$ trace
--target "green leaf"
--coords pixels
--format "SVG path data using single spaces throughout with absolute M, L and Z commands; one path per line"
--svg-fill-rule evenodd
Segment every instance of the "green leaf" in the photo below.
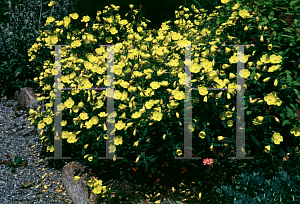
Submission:
M 298 0 L 294 0 L 296 1 L 292 1 L 290 2 L 290 6 L 292 6 L 300 1 Z
M 292 72 L 288 70 L 285 70 L 285 73 L 288 74 L 292 74 Z
M 15 156 L 15 162 L 16 164 L 20 164 L 21 160 L 22 161 L 21 157 Z
M 293 81 L 293 79 L 290 74 L 287 74 L 287 80 L 291 82 Z
M 201 9 L 201 6 L 199 2 L 195 0 L 192 0 L 198 5 Z
M 288 145 L 287 150 L 290 154 L 291 153 L 295 150 L 289 146 Z
M 290 103 L 291 107 L 295 109 L 297 109 L 296 106 Z
M 287 116 L 293 116 L 293 112 L 287 105 L 286 108 L 287 112 L 288 110 Z
M 300 86 L 300 82 L 294 82 L 292 83 L 296 86 Z M 298 69 L 300 67 L 300 63 L 299 65 Z
M 281 35 L 281 36 L 289 38 L 295 38 L 293 36 L 285 35 Z M 292 31 L 288 31 L 291 29 L 288 29 L 284 28 L 285 31 L 290 32 Z
M 287 120 L 284 120 L 283 124 L 282 122 L 282 126 L 287 125 L 285 124 L 289 124 L 291 123 Z
M 250 136 L 252 140 L 257 146 L 261 147 L 261 145 L 259 141 L 257 140 L 255 136 L 251 135 Z
M 249 115 L 253 112 L 251 111 L 247 111 L 246 114 Z

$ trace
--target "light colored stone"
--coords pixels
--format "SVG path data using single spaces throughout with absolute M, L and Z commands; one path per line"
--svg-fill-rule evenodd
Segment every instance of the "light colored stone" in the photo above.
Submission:
M 30 109 L 35 109 L 40 105 L 40 101 L 37 101 L 37 98 L 35 93 L 32 88 L 28 87 L 24 87 L 26 88 L 20 88 L 20 91 L 16 91 L 15 94 L 15 98 L 23 108 Z
M 87 187 L 84 187 L 87 185 L 85 180 L 87 176 L 86 174 L 81 175 L 83 174 L 82 173 L 86 167 L 84 167 L 78 162 L 74 162 L 74 161 L 65 165 L 62 170 L 62 182 L 74 204 L 96 204 L 99 197 L 100 196 L 96 194 L 96 196 L 92 191 L 89 196 Z M 74 178 L 74 176 L 78 176 L 82 178 L 75 183 Z M 74 175 L 74 174 L 77 170 L 81 170 L 81 171 L 78 175 Z

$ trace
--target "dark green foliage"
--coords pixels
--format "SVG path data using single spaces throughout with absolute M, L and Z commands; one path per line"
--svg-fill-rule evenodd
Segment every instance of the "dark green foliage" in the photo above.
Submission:
M 243 173 L 237 176 L 236 177 L 233 182 L 233 185 L 227 185 L 217 189 L 217 192 L 220 193 L 221 200 L 224 201 L 236 204 L 249 203 L 263 203 L 267 204 L 276 203 L 300 203 L 300 177 L 298 173 L 296 176 L 291 176 L 285 171 L 279 171 L 276 176 L 271 179 L 264 180 L 262 175 L 256 172 L 249 175 Z
M 79 14 L 79 16 L 89 15 L 91 17 L 95 18 L 97 11 L 103 11 L 105 6 L 110 6 L 108 5 L 113 4 L 116 6 L 121 6 L 118 12 L 121 16 L 123 18 L 130 8 L 128 7 L 129 3 L 134 5 L 133 9 L 140 9 L 140 5 L 142 6 L 142 10 L 141 15 L 147 19 L 152 22 L 147 23 L 147 29 L 156 29 L 160 27 L 163 22 L 171 20 L 172 24 L 176 20 L 174 11 L 177 10 L 178 12 L 180 5 L 186 6 L 194 4 L 198 9 L 202 8 L 206 10 L 210 13 L 216 6 L 221 5 L 220 0 L 209 1 L 201 0 L 203 1 L 189 0 L 182 0 L 178 1 L 170 0 L 163 1 L 157 0 L 150 1 L 146 0 L 114 0 L 110 1 L 86 0 L 79 0 L 73 2 L 75 3 L 74 9 L 70 9 L 70 13 L 75 12 Z

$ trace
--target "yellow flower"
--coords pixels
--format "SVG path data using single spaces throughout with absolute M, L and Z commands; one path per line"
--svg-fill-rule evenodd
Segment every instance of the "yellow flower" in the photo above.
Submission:
M 300 136 L 300 128 L 299 127 L 295 127 L 291 129 L 290 132 L 290 133 L 295 135 L 296 137 L 299 136 Z
M 269 50 L 273 49 L 272 48 L 272 44 L 269 44 L 268 47 Z
M 254 119 L 253 124 L 256 125 L 261 125 L 264 118 L 263 116 L 258 116 Z
M 69 99 L 64 102 L 64 106 L 68 108 L 72 108 L 72 107 L 74 104 L 74 102 L 70 96 Z
M 154 119 L 152 120 L 161 121 L 162 117 L 163 117 L 163 113 L 159 112 L 154 112 L 152 118 Z
M 223 140 L 225 138 L 222 136 L 218 136 L 218 140 Z
M 132 10 L 134 6 L 135 5 L 131 4 L 129 6 Z
M 268 72 L 273 72 L 278 70 L 281 66 L 279 65 L 275 65 L 271 66 L 268 70 Z
M 48 123 L 48 125 L 52 123 L 53 120 L 51 116 L 47 116 L 46 118 L 43 118 L 43 120 L 47 125 Z
M 203 139 L 204 139 L 206 134 L 204 131 L 202 131 L 199 133 L 199 137 Z
M 75 183 L 80 180 L 81 177 L 77 176 L 75 176 L 74 179 Z
M 66 126 L 67 125 L 67 121 L 65 120 L 64 119 L 61 123 L 62 126 Z
M 89 118 L 87 113 L 80 113 L 79 117 L 83 120 L 87 120 Z
M 261 77 L 261 74 L 257 73 L 255 73 L 255 75 L 254 79 L 257 80 Z
M 237 5 L 236 3 L 232 9 L 233 10 L 235 10 L 239 8 L 240 7 L 240 3 L 237 3 Z
M 277 96 L 276 92 L 271 92 L 273 93 L 266 94 L 268 95 L 264 97 L 264 101 L 266 101 L 268 105 L 275 105 L 280 106 L 282 102 Z
M 136 141 L 133 146 L 138 146 L 139 141 Z
M 270 152 L 270 145 L 266 146 L 265 147 L 265 152 L 268 153 Z
M 114 138 L 115 143 L 113 144 L 118 145 L 122 144 L 123 141 L 121 136 L 118 136 Z
M 275 132 L 272 137 L 272 141 L 276 144 L 280 144 L 283 140 L 283 137 L 279 134 L 281 133 Z
M 47 146 L 47 152 L 50 152 L 48 151 L 53 152 L 54 150 L 54 146 L 52 144 L 51 146 Z
M 225 4 L 229 2 L 231 0 L 221 0 L 221 3 Z
M 122 122 L 124 121 L 117 121 L 119 122 L 115 124 L 115 126 L 117 130 L 121 130 L 125 127 L 125 123 Z
M 198 87 L 199 94 L 205 96 L 203 95 L 207 95 L 208 94 L 208 90 L 204 87 Z M 200 88 L 201 88 L 201 89 L 200 90 Z
M 228 127 L 232 127 L 233 125 L 233 121 L 232 120 L 228 120 L 227 123 Z
M 72 13 L 74 14 L 69 14 L 69 15 L 72 19 L 76 19 L 80 16 L 76 13 Z
M 165 81 L 163 81 L 159 83 L 161 86 L 168 86 L 169 84 L 169 82 Z
M 223 64 L 222 67 L 223 69 L 228 68 L 231 66 L 227 64 Z
M 182 151 L 179 149 L 178 148 L 176 152 L 178 156 L 182 155 Z
M 225 48 L 225 53 L 226 55 L 230 53 L 231 49 L 229 48 Z
M 56 2 L 52 1 L 47 5 L 50 7 L 54 5 L 55 3 Z
M 245 9 L 239 11 L 239 15 L 243 18 L 250 18 L 251 16 L 247 10 Z
M 90 17 L 88 16 L 84 16 L 81 21 L 82 22 L 86 22 L 90 21 Z
M 156 89 L 160 88 L 160 84 L 157 82 L 151 82 L 150 85 L 152 89 Z
M 142 113 L 138 111 L 138 112 L 133 113 L 131 117 L 132 118 L 136 119 L 140 117 L 141 117 Z
M 171 93 L 173 94 L 175 99 L 177 100 L 181 100 L 185 99 L 185 93 L 183 91 L 175 90 Z
M 236 75 L 232 73 L 229 74 L 229 79 L 232 79 L 236 77 Z

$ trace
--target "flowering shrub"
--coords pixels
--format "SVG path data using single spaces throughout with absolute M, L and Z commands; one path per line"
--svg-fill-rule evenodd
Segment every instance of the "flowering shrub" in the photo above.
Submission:
M 242 89 L 236 82 L 236 74 L 245 77 L 245 109 L 247 110 L 245 120 L 246 148 L 254 153 L 255 158 L 285 155 L 283 149 L 299 141 L 300 131 L 300 123 L 287 117 L 295 115 L 293 111 L 298 107 L 290 105 L 294 95 L 300 96 L 294 87 L 299 85 L 291 76 L 291 72 L 281 64 L 289 60 L 284 53 L 271 50 L 279 43 L 271 35 L 272 21 L 261 17 L 257 11 L 250 11 L 249 5 L 227 0 L 222 0 L 223 6 L 216 7 L 216 12 L 207 16 L 192 5 L 190 9 L 185 7 L 180 11 L 175 11 L 176 18 L 181 18 L 174 22 L 177 26 L 171 28 L 166 21 L 158 31 L 145 29 L 147 20 L 136 20 L 135 15 L 140 12 L 133 9 L 133 5 L 128 5 L 131 9 L 129 19 L 121 20 L 120 15 L 114 16 L 112 9 L 117 11 L 120 7 L 112 5 L 97 13 L 96 22 L 88 16 L 79 17 L 75 12 L 59 21 L 50 16 L 47 20 L 49 30 L 43 31 L 28 53 L 30 61 L 44 59 L 44 70 L 36 80 L 43 88 L 44 94 L 37 99 L 45 101 L 47 110 L 43 113 L 30 110 L 31 124 L 37 124 L 41 130 L 41 141 L 46 144 L 50 156 L 54 150 L 54 89 L 55 63 L 53 57 L 54 53 L 52 45 L 67 44 L 71 47 L 61 47 L 62 87 L 71 87 L 76 89 L 62 91 L 62 144 L 63 156 L 69 156 L 92 168 L 95 173 L 103 173 L 104 168 L 108 169 L 111 165 L 120 172 L 120 177 L 153 183 L 168 182 L 164 176 L 172 171 L 176 175 L 190 170 L 181 168 L 184 162 L 199 169 L 192 176 L 199 179 L 205 174 L 201 161 L 190 162 L 175 160 L 174 157 L 182 155 L 184 126 L 185 84 L 184 64 L 185 50 L 176 45 L 202 45 L 197 47 L 191 47 L 191 57 L 192 87 L 221 87 Z M 193 142 L 197 144 L 196 154 L 186 151 L 194 156 L 206 158 L 215 158 L 215 147 L 222 147 L 222 154 L 227 155 L 232 153 L 236 131 L 235 123 L 236 89 L 229 89 L 225 91 L 198 89 L 198 92 L 192 92 L 193 123 L 191 127 Z M 114 145 L 109 145 L 109 153 L 116 152 L 112 161 L 98 160 L 99 156 L 105 156 L 106 142 L 112 139 L 106 135 L 108 128 L 105 119 L 107 115 L 106 90 L 79 90 L 95 87 L 107 88 L 109 77 L 105 74 L 107 69 L 106 59 L 110 60 L 108 48 L 100 45 L 108 44 L 114 45 L 114 102 L 115 132 Z M 228 44 L 251 45 L 245 47 L 244 59 L 245 67 L 244 72 L 236 73 L 237 56 L 238 47 L 227 47 Z M 109 193 L 101 181 L 94 178 L 87 183 L 97 195 Z M 236 163 L 219 159 L 220 170 L 226 165 L 226 169 L 233 169 Z M 256 36 L 261 40 L 253 45 L 253 39 L 249 40 L 249 36 Z M 214 27 L 204 25 L 212 20 L 216 20 Z M 46 54 L 37 57 L 41 48 Z M 205 164 L 211 164 L 212 160 L 205 160 Z M 162 168 L 167 161 L 168 169 Z M 227 137 L 229 142 L 221 144 Z M 143 174 L 146 168 L 151 171 Z M 124 159 L 115 158 L 123 155 Z

